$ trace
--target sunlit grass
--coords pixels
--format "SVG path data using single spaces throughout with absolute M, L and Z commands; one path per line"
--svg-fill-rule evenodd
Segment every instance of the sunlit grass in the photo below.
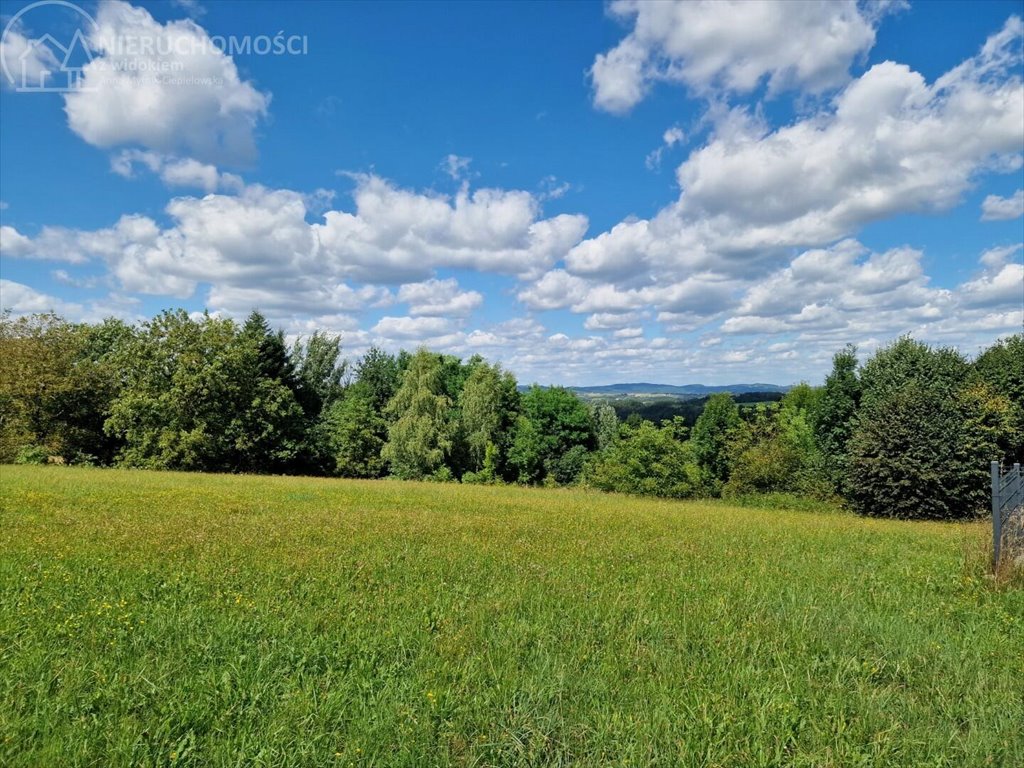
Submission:
M 982 551 L 986 526 L 890 522 L 841 514 L 733 508 L 719 503 L 669 503 L 576 491 L 0 466 L 0 764 L 16 766 L 317 765 L 1016 766 L 1024 763 L 1024 591 L 994 588 L 971 553 Z

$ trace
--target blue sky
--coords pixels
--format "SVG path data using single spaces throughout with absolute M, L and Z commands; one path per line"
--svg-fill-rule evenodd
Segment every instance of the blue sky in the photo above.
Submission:
M 351 4 L 300 2 L 79 3 L 76 7 L 4 2 L 0 136 L 0 304 L 15 314 L 52 309 L 76 320 L 112 315 L 139 321 L 168 306 L 240 316 L 257 306 L 292 337 L 320 327 L 340 333 L 350 357 L 375 344 L 391 348 L 418 346 L 500 360 L 526 381 L 593 384 L 617 381 L 707 382 L 820 380 L 834 351 L 851 341 L 866 352 L 904 333 L 971 352 L 1024 325 L 1024 105 L 1021 2 L 929 3 L 465 3 Z M 56 53 L 31 44 L 46 33 L 66 43 L 78 28 L 90 50 L 66 65 L 83 68 L 78 87 L 63 93 L 25 90 L 69 82 Z M 258 52 L 276 36 L 290 46 L 279 55 Z

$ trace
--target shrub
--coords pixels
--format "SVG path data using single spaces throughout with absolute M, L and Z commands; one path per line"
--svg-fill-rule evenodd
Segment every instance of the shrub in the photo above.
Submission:
M 598 489 L 625 493 L 673 498 L 683 498 L 695 495 L 700 482 L 700 471 L 691 459 L 687 446 L 674 438 L 671 427 L 659 429 L 649 422 L 643 422 L 636 429 L 624 428 L 622 439 L 602 451 L 591 464 L 587 476 L 587 482 Z
M 702 482 L 712 494 L 717 495 L 722 485 L 728 480 L 730 472 L 729 454 L 729 442 L 741 422 L 738 407 L 729 393 L 714 394 L 709 398 L 704 410 L 698 418 L 691 433 L 691 443 L 694 457 L 702 472 Z
M 850 442 L 847 472 L 847 496 L 854 509 L 864 514 L 909 519 L 952 519 L 969 517 L 986 509 L 988 490 L 987 458 L 998 450 L 991 430 L 985 428 L 987 417 L 981 400 L 968 390 L 968 363 L 952 349 L 934 349 L 905 338 L 878 352 L 862 370 L 863 395 Z
M 21 447 L 17 452 L 13 463 L 23 465 L 38 465 L 47 464 L 50 453 L 45 447 L 37 445 L 29 445 Z

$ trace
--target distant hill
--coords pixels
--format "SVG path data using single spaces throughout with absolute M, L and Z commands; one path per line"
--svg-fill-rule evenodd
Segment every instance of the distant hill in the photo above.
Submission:
M 686 397 L 701 397 L 716 393 L 727 392 L 734 394 L 742 394 L 754 392 L 769 392 L 786 393 L 791 387 L 762 383 L 743 383 L 715 386 L 699 384 L 674 385 L 649 383 L 623 383 L 607 385 L 574 387 L 568 387 L 580 394 L 603 395 L 619 395 L 642 394 L 671 395 Z

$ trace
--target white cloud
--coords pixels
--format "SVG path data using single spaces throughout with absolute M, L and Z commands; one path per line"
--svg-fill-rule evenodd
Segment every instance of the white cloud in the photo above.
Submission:
M 748 279 L 772 272 L 796 249 L 824 246 L 849 236 L 870 222 L 905 213 L 943 211 L 957 204 L 980 173 L 1017 169 L 1024 132 L 1024 91 L 1020 78 L 1022 22 L 1015 16 L 983 46 L 980 53 L 930 84 L 906 66 L 887 62 L 875 65 L 815 113 L 772 131 L 759 116 L 738 108 L 718 113 L 712 137 L 677 169 L 682 196 L 649 220 L 630 218 L 574 247 L 564 262 L 570 275 L 613 281 L 625 287 L 674 284 L 697 271 Z
M 162 181 L 169 186 L 198 188 L 210 193 L 218 190 L 239 191 L 245 186 L 242 179 L 236 175 L 228 173 L 220 173 L 214 165 L 202 163 L 192 158 L 178 158 L 155 152 L 133 149 L 126 149 L 111 157 L 111 171 L 126 178 L 132 178 L 135 174 L 135 166 L 140 165 L 159 175 Z
M 51 76 L 60 69 L 61 63 L 47 44 L 33 45 L 34 41 L 23 34 L 25 30 L 17 23 L 7 31 L 0 40 L 0 59 L 3 63 L 3 71 L 11 77 L 0 77 L 0 84 L 5 88 L 13 89 L 24 85 L 28 87 L 47 87 L 51 85 Z
M 371 329 L 371 333 L 377 334 L 388 339 L 404 341 L 421 341 L 449 334 L 453 329 L 452 323 L 449 319 L 440 317 L 401 317 L 387 316 L 380 319 L 376 325 Z
M 519 292 L 518 298 L 531 308 L 541 310 L 561 308 L 577 302 L 585 295 L 588 287 L 586 281 L 570 274 L 564 270 L 557 269 L 548 272 L 528 287 Z
M 646 156 L 645 161 L 646 167 L 650 170 L 656 170 L 660 169 L 662 160 L 664 153 L 685 141 L 685 134 L 681 128 L 677 126 L 673 126 L 665 130 L 662 137 L 662 144 Z
M 461 291 L 456 280 L 452 278 L 444 280 L 432 279 L 424 282 L 401 285 L 397 297 L 399 302 L 407 303 L 411 316 L 465 317 L 482 304 L 484 296 L 476 291 Z
M 795 333 L 805 342 L 831 341 L 838 338 L 855 339 L 869 336 L 887 339 L 905 332 L 924 338 L 951 335 L 951 327 L 962 327 L 961 339 L 972 330 L 1004 331 L 1006 319 L 1018 316 L 1024 308 L 1024 265 L 994 262 L 987 251 L 980 260 L 985 269 L 979 276 L 951 290 L 932 286 L 922 267 L 922 252 L 907 248 L 892 249 L 881 254 L 871 253 L 858 242 L 848 240 L 828 249 L 816 249 L 801 254 L 787 266 L 747 289 L 734 315 L 721 324 L 723 334 L 769 335 Z
M 192 16 L 197 17 L 205 15 L 207 11 L 205 7 L 198 2 L 198 0 L 172 0 L 172 5 L 176 6 L 182 9 Z
M 561 199 L 572 189 L 572 185 L 568 182 L 560 181 L 553 175 L 544 177 L 538 186 L 539 188 L 538 199 L 542 201 Z
M 88 260 L 91 255 L 118 253 L 121 239 L 117 227 L 91 232 L 85 232 L 58 227 L 43 227 L 37 236 L 29 237 L 19 232 L 13 227 L 5 225 L 0 228 L 0 251 L 6 257 L 82 263 Z
M 981 264 L 989 268 L 996 269 L 1002 266 L 1010 260 L 1016 253 L 1024 248 L 1024 244 L 1018 243 L 1012 245 L 995 247 L 987 250 L 981 255 L 980 260 Z
M 459 156 L 455 154 L 450 154 L 445 157 L 440 166 L 442 171 L 447 175 L 454 180 L 458 180 L 466 175 L 473 158 Z
M 166 154 L 182 154 L 206 162 L 233 164 L 248 162 L 255 156 L 254 132 L 260 119 L 266 115 L 271 96 L 259 91 L 251 82 L 242 80 L 232 59 L 215 47 L 206 31 L 192 20 L 173 20 L 161 25 L 145 10 L 117 0 L 102 0 L 96 15 L 96 27 L 88 31 L 89 43 L 96 55 L 83 69 L 82 89 L 65 94 L 65 109 L 71 129 L 89 143 L 101 147 L 137 145 Z
M 982 221 L 991 221 L 1012 220 L 1024 216 L 1024 189 L 1019 189 L 1010 197 L 1002 197 L 995 195 L 989 195 L 982 201 Z
M 815 93 L 846 83 L 851 64 L 874 46 L 876 18 L 864 12 L 853 0 L 774 2 L 761 0 L 616 0 L 610 6 L 611 13 L 623 21 L 632 21 L 632 30 L 614 49 L 597 56 L 590 71 L 597 108 L 616 113 L 625 113 L 641 101 L 655 81 L 679 82 L 702 94 L 716 88 L 742 93 L 751 92 L 767 77 L 769 94 L 796 87 Z
M 715 223 L 742 222 L 749 246 L 827 242 L 867 222 L 902 212 L 943 210 L 957 203 L 975 174 L 996 156 L 1019 152 L 1024 123 L 1024 99 L 1019 78 L 1011 74 L 995 83 L 967 80 L 927 85 L 922 77 L 903 65 L 886 62 L 874 66 L 837 98 L 834 115 L 820 114 L 759 138 L 745 137 L 732 141 L 716 140 L 692 155 L 678 170 L 678 180 L 684 191 L 677 214 L 684 217 L 702 216 Z
M 613 330 L 636 324 L 640 322 L 643 316 L 640 313 L 632 312 L 634 313 L 596 313 L 588 316 L 584 323 L 584 328 L 588 330 Z
M 48 312 L 52 311 L 61 314 L 78 314 L 81 310 L 81 305 L 66 302 L 58 298 L 41 293 L 26 285 L 6 279 L 0 279 L 0 309 L 9 310 L 16 315 Z
M 635 327 L 627 327 L 614 331 L 612 335 L 614 339 L 633 339 L 643 337 L 644 333 L 644 328 L 637 326 Z
M 1009 263 L 996 270 L 986 272 L 977 278 L 960 286 L 958 293 L 961 302 L 968 307 L 1001 308 L 1024 307 L 1024 264 Z
M 563 214 L 543 220 L 538 200 L 528 192 L 481 188 L 471 193 L 464 187 L 452 198 L 436 195 L 425 195 L 398 188 L 378 176 L 356 176 L 355 213 L 331 211 L 325 214 L 325 224 L 313 226 L 324 252 L 347 277 L 368 282 L 410 282 L 428 278 L 437 267 L 454 267 L 518 275 L 535 275 L 550 267 L 581 239 L 588 223 L 585 216 Z
M 95 323 L 109 317 L 117 317 L 133 322 L 142 319 L 139 313 L 139 303 L 137 299 L 116 294 L 112 294 L 103 299 L 86 303 L 70 302 L 54 296 L 43 293 L 27 285 L 6 279 L 0 279 L 0 311 L 9 311 L 16 316 L 38 313 L 53 312 L 73 321 Z
M 31 239 L 18 232 L 13 226 L 3 225 L 0 228 L 0 253 L 4 256 L 17 258 L 30 256 L 33 250 Z
M 579 240 L 587 223 L 584 217 L 569 216 L 541 219 L 538 201 L 527 192 L 462 189 L 453 199 L 401 190 L 376 177 L 358 177 L 354 212 L 328 211 L 322 224 L 308 222 L 310 195 L 251 184 L 237 193 L 175 198 L 165 207 L 171 225 L 163 226 L 145 215 L 124 216 L 112 227 L 91 231 L 45 228 L 33 239 L 8 226 L 2 232 L 3 255 L 77 262 L 102 260 L 122 290 L 184 298 L 192 297 L 201 284 L 210 286 L 206 301 L 211 308 L 239 314 L 257 305 L 273 317 L 356 312 L 402 301 L 412 317 L 466 317 L 484 301 L 480 292 L 461 290 L 454 279 L 434 279 L 436 269 L 464 268 L 510 274 L 534 274 L 551 265 Z M 129 160 L 165 171 L 169 164 L 161 155 L 131 155 Z M 403 282 L 397 297 L 380 284 Z

